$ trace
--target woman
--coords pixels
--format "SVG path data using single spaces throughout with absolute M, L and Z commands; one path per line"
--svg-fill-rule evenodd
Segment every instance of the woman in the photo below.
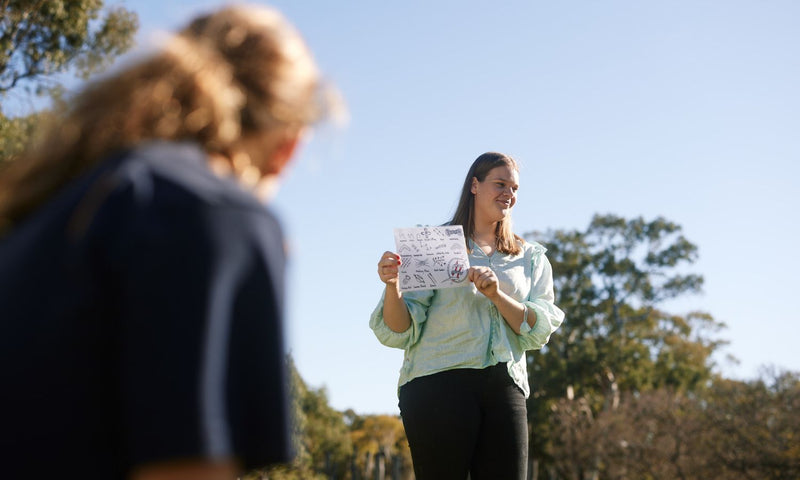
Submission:
M 465 287 L 400 293 L 398 286 L 398 269 L 403 259 L 393 252 L 384 252 L 378 264 L 378 274 L 385 287 L 383 297 L 371 317 L 369 324 L 382 344 L 406 350 L 399 380 L 399 404 L 418 480 L 466 479 L 468 472 L 472 480 L 525 479 L 528 448 L 526 402 L 529 392 L 525 351 L 541 348 L 563 321 L 564 313 L 554 305 L 552 270 L 541 245 L 521 239 L 511 230 L 511 212 L 516 200 L 519 186 L 517 163 L 507 155 L 490 152 L 479 156 L 468 171 L 451 225 L 463 225 L 471 264 L 467 278 L 472 284 Z
M 0 402 L 0 450 L 4 451 L 3 477 L 24 478 L 51 475 L 90 479 L 234 479 L 244 469 L 290 459 L 283 329 L 284 245 L 279 223 L 264 205 L 305 130 L 331 108 L 313 60 L 301 38 L 277 11 L 262 7 L 230 7 L 196 19 L 151 56 L 85 89 L 40 144 L 0 174 L 0 373 L 4 393 Z

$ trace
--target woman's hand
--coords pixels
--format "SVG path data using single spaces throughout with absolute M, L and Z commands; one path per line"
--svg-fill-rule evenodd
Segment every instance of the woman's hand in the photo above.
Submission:
M 383 307 L 384 323 L 393 331 L 399 333 L 405 332 L 411 326 L 411 318 L 407 307 L 404 301 L 398 285 L 399 268 L 401 264 L 400 256 L 391 251 L 385 251 L 378 263 L 378 273 L 380 278 L 386 285 L 386 290 Z
M 387 251 L 383 253 L 378 264 L 378 274 L 382 282 L 388 285 L 396 285 L 399 273 L 399 267 L 401 264 L 400 256 L 393 252 Z
M 482 294 L 491 300 L 494 300 L 498 295 L 499 281 L 495 273 L 488 267 L 478 266 L 480 267 L 470 267 L 468 274 L 468 278 Z
M 526 318 L 525 314 L 527 307 L 522 303 L 513 299 L 499 289 L 499 281 L 495 273 L 488 267 L 470 267 L 468 274 L 468 278 L 482 294 L 486 296 L 495 306 L 509 327 L 517 334 L 521 334 L 521 327 Z M 533 315 L 529 320 L 529 326 L 532 327 L 536 322 L 536 314 L 532 311 Z

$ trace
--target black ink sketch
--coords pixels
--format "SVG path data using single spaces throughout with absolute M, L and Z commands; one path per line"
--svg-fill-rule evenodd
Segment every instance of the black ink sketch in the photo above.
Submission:
M 402 261 L 399 267 L 400 277 L 400 286 L 402 291 L 436 288 L 451 288 L 464 285 L 469 267 L 469 262 L 462 228 L 458 226 L 444 226 L 440 227 L 421 227 L 401 229 L 395 229 L 395 239 L 396 247 Z
M 428 278 L 429 276 L 430 282 L 432 287 L 435 287 L 437 284 L 432 274 L 430 273 L 428 273 Z

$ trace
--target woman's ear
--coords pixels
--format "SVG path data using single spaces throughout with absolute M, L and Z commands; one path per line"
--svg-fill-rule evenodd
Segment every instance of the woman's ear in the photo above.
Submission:
M 477 177 L 473 177 L 472 179 L 472 183 L 471 188 L 470 190 L 472 194 L 476 194 L 477 193 L 477 189 L 478 181 Z

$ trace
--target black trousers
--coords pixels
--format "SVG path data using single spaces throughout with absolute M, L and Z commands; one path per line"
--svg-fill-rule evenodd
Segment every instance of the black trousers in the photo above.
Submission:
M 471 480 L 525 480 L 528 450 L 528 434 L 525 396 L 510 377 L 504 363 L 482 369 L 456 369 L 414 379 L 401 387 L 399 393 L 399 405 L 412 456 L 416 480 L 466 480 L 468 472 Z

